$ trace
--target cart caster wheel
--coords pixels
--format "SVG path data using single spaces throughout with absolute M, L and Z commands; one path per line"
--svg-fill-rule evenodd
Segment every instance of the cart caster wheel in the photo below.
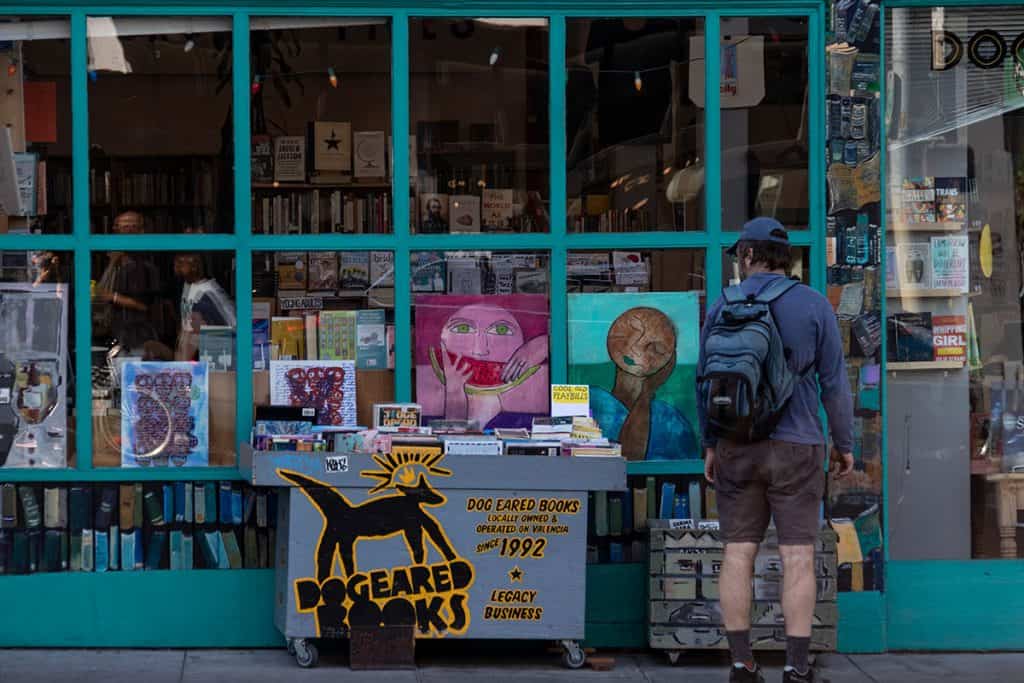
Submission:
M 666 653 L 671 666 L 676 666 L 680 660 L 681 652 L 677 651 L 672 651 Z
M 306 639 L 296 639 L 293 643 L 294 654 L 297 664 L 302 668 L 313 668 L 317 666 L 319 658 L 318 648 L 315 644 Z
M 577 642 L 573 641 L 562 641 L 563 652 L 562 657 L 562 663 L 566 668 L 574 670 L 582 668 L 586 661 L 586 654 Z
M 296 652 L 294 640 L 288 637 L 286 644 L 287 651 L 290 656 L 295 656 Z

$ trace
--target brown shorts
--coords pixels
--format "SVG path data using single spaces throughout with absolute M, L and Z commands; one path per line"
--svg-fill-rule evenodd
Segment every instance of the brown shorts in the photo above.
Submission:
M 800 444 L 771 440 L 750 444 L 736 444 L 720 439 L 717 444 L 714 480 L 722 535 L 726 543 L 754 542 L 760 544 L 773 516 L 781 545 L 813 545 L 818 536 L 820 507 L 825 487 L 824 446 Z

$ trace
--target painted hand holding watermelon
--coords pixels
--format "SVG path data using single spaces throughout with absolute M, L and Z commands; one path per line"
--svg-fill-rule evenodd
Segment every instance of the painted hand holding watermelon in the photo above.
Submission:
M 521 355 L 518 351 L 506 362 L 492 361 L 460 355 L 448 350 L 442 341 L 441 349 L 429 348 L 430 361 L 436 375 L 448 391 L 460 387 L 465 387 L 465 393 L 470 395 L 489 394 L 500 394 L 522 383 L 540 369 L 540 365 L 546 358 L 546 338 L 539 338 L 543 346 L 544 355 L 538 361 L 528 365 L 534 354 L 534 349 Z M 520 349 L 527 349 L 532 343 L 524 344 Z

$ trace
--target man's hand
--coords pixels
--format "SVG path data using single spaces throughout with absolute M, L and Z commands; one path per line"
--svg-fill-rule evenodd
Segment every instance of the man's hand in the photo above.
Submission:
M 714 469 L 716 452 L 714 447 L 705 448 L 704 475 L 707 481 L 712 484 L 714 483 Z
M 842 479 L 851 473 L 854 468 L 854 458 L 852 453 L 843 453 L 834 447 L 831 451 L 829 467 L 829 472 L 836 474 L 837 478 Z

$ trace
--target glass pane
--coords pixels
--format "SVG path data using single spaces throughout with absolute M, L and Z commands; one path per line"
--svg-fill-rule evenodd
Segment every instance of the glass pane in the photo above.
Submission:
M 810 247 L 792 246 L 790 250 L 792 258 L 791 267 L 789 273 L 791 277 L 799 278 L 803 283 L 810 284 Z M 737 284 L 741 282 L 743 278 L 739 259 L 722 251 L 722 278 L 723 286 Z
M 251 86 L 252 232 L 268 234 L 375 233 L 391 232 L 391 93 L 390 76 L 391 36 L 388 18 L 307 18 L 277 17 L 253 19 L 250 38 Z
M 548 27 L 546 19 L 423 19 L 410 19 L 410 170 L 412 231 L 423 233 L 543 232 L 549 231 L 549 88 Z
M 808 137 L 807 119 L 808 103 L 808 19 L 804 17 L 738 17 L 722 19 L 720 51 L 721 72 L 720 83 L 722 170 L 722 226 L 733 231 L 755 216 L 773 216 L 792 230 L 807 229 L 809 224 Z
M 226 252 L 92 252 L 92 300 L 93 462 L 96 467 L 207 466 L 231 466 L 235 465 L 236 363 L 234 284 L 234 255 Z
M 668 460 L 700 458 L 694 386 L 699 338 L 705 298 L 705 253 L 703 249 L 661 249 L 637 251 L 573 251 L 568 255 L 568 338 L 569 382 L 590 385 L 590 410 L 608 439 L 622 444 L 623 456 L 631 460 Z
M 549 354 L 550 350 L 549 259 L 547 252 L 509 252 L 427 251 L 411 253 L 413 305 L 413 356 L 415 371 L 415 400 L 422 405 L 425 425 L 436 419 L 466 421 L 478 428 L 532 428 L 532 417 L 549 414 Z
M 704 192 L 704 22 L 702 18 L 635 18 L 615 19 L 572 19 L 567 21 L 567 95 L 566 100 L 568 223 L 570 232 L 619 232 L 705 229 Z
M 256 431 L 271 434 L 282 427 L 264 424 L 278 420 L 265 406 L 315 407 L 315 423 L 327 427 L 373 426 L 372 404 L 394 401 L 394 253 L 390 251 L 326 251 L 292 252 L 279 251 L 253 253 L 253 364 Z M 304 419 L 299 410 L 298 421 Z
M 229 17 L 138 17 L 92 17 L 88 18 L 90 182 L 91 230 L 95 233 L 213 233 L 234 231 L 233 180 L 232 45 Z
M 0 184 L 0 233 L 71 233 L 71 138 L 69 20 L 59 17 L 0 17 L 0 86 L 7 95 L 0 110 L 5 132 L 0 129 L 0 163 L 5 164 L 4 183 Z
M 1021 558 L 1016 485 L 1024 476 L 1024 352 L 1021 295 L 1024 285 L 1020 255 L 1024 212 L 1024 143 L 1024 93 L 1019 54 L 1008 50 L 1024 29 L 1023 8 L 996 6 L 896 9 L 887 12 L 888 100 L 887 221 L 891 231 L 887 249 L 888 441 L 890 489 L 901 493 L 890 514 L 891 557 L 898 560 L 993 558 Z M 936 490 L 942 490 L 942 505 L 935 505 Z
M 72 256 L 71 252 L 45 252 L 1 251 L 0 256 L 0 362 L 0 467 L 74 467 L 74 402 L 73 345 Z

